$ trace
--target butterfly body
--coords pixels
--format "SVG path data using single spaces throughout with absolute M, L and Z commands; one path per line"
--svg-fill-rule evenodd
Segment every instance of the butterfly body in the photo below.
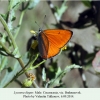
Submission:
M 58 29 L 50 29 L 46 30 L 42 30 L 44 31 L 40 30 L 39 32 L 38 39 L 39 44 L 38 47 L 39 45 L 39 50 L 40 54 L 43 59 L 47 59 L 52 57 L 56 55 L 60 52 L 61 48 L 65 46 L 72 36 L 72 31 L 68 30 Z

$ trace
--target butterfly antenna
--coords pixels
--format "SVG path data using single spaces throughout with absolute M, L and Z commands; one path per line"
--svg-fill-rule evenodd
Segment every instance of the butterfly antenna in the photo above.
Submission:
M 36 21 L 35 22 L 39 28 L 39 31 L 42 30 L 42 29 Z
M 45 14 L 43 21 L 43 26 L 41 28 L 39 25 L 35 20 L 35 22 L 39 28 L 39 31 L 43 29 L 45 22 L 46 15 Z

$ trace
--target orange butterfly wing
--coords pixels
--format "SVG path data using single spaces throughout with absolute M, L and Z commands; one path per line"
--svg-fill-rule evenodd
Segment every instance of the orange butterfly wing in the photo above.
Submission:
M 50 29 L 48 30 L 44 30 L 44 31 L 40 33 L 39 38 L 40 42 L 39 40 L 39 47 L 40 55 L 43 56 L 41 57 L 45 59 L 50 58 L 58 54 L 59 53 L 61 48 L 69 41 L 72 36 L 72 31 L 68 30 L 63 30 L 57 29 L 59 30 L 54 29 Z

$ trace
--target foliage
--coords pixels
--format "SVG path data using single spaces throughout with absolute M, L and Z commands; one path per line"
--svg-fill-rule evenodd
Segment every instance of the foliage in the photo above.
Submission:
M 73 31 L 73 36 L 71 41 L 68 45 L 66 50 L 62 50 L 59 55 L 53 58 L 46 60 L 42 59 L 39 54 L 38 47 L 37 37 L 35 35 L 30 38 L 25 46 L 27 46 L 27 50 L 23 55 L 20 50 L 24 47 L 22 45 L 20 49 L 17 43 L 18 42 L 23 43 L 24 39 L 18 40 L 18 37 L 21 37 L 23 34 L 21 30 L 21 27 L 26 27 L 23 25 L 27 25 L 26 20 L 22 20 L 24 19 L 24 17 L 31 19 L 31 16 L 35 23 L 34 15 L 35 16 L 41 20 L 41 16 L 37 17 L 37 12 L 34 14 L 27 17 L 27 12 L 32 12 L 38 5 L 38 4 L 42 2 L 43 1 L 37 0 L 31 0 L 27 1 L 23 0 L 8 0 L 10 1 L 5 1 L 8 3 L 6 11 L 6 13 L 0 13 L 0 21 L 2 26 L 0 30 L 0 74 L 2 78 L 0 76 L 0 86 L 1 88 L 9 86 L 10 83 L 11 85 L 13 81 L 19 82 L 20 87 L 32 87 L 39 88 L 37 87 L 53 88 L 60 87 L 58 88 L 67 87 L 68 84 L 65 84 L 66 81 L 69 82 L 67 81 L 69 80 L 63 81 L 63 78 L 69 73 L 73 70 L 77 69 L 79 72 L 82 79 L 83 85 L 83 87 L 86 87 L 85 81 L 82 75 L 83 75 L 84 71 L 90 71 L 89 69 L 93 67 L 90 66 L 93 66 L 95 72 L 96 72 L 100 73 L 99 53 L 100 45 L 99 35 L 100 31 L 98 15 L 98 8 L 95 1 L 91 1 L 91 0 L 86 1 L 82 0 L 81 3 L 85 5 L 84 6 L 89 8 L 89 9 L 80 13 L 78 19 L 75 23 L 72 23 L 72 18 L 75 16 L 72 16 L 70 21 L 63 21 L 62 17 L 64 13 L 66 13 L 69 8 L 70 10 L 70 6 L 67 6 L 68 1 L 65 0 L 63 1 L 56 2 L 61 5 L 59 7 L 53 4 L 50 0 L 46 1 L 46 2 L 50 8 L 49 8 L 52 12 L 51 11 L 51 15 L 53 15 L 55 20 L 55 24 L 53 24 L 56 28 L 67 29 L 62 26 L 64 25 Z M 65 68 L 61 59 L 65 60 L 65 63 L 69 58 L 71 62 L 69 66 L 65 64 Z M 17 79 L 24 74 L 27 78 L 23 80 L 19 80 Z M 30 76 L 29 75 L 30 70 L 31 71 L 35 74 L 33 74 L 34 77 Z M 32 21 L 28 22 L 33 25 Z M 96 25 L 95 30 L 93 25 Z M 94 11 L 94 6 L 96 6 L 95 10 Z M 34 78 L 35 77 L 36 77 L 36 82 Z M 96 10 L 97 12 L 93 12 Z M 89 32 L 87 35 L 87 31 Z M 5 73 L 4 75 L 3 77 L 3 73 Z M 96 75 L 95 73 L 92 74 Z M 28 31 L 28 26 L 27 29 Z M 41 85 L 39 84 L 42 83 Z

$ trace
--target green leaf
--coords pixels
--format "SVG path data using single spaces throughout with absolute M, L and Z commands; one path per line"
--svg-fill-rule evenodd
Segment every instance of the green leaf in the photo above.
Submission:
M 11 31 L 12 33 L 16 33 L 20 27 L 20 25 L 18 25 L 14 27 L 13 28 Z
M 59 67 L 57 72 L 55 78 L 49 81 L 49 87 L 52 88 L 58 86 L 62 84 L 61 81 L 64 75 L 72 69 L 75 68 L 83 68 L 81 66 L 73 64 L 73 65 L 68 66 L 63 70 L 59 69 L 61 68 Z
M 65 72 L 63 70 L 62 72 L 59 66 L 57 73 L 56 72 L 56 77 L 54 79 L 50 80 L 49 85 L 50 88 L 56 87 L 56 86 L 60 85 L 60 81 L 63 76 L 64 76 Z
M 74 65 L 66 66 L 65 70 L 68 72 L 72 69 L 75 68 L 81 68 L 83 67 L 75 64 L 72 64 Z
M 16 20 L 16 17 L 14 15 L 11 20 L 12 21 Z
M 5 68 L 8 62 L 7 57 L 5 57 L 1 55 L 0 56 L 0 72 Z
M 42 73 L 42 80 L 45 81 L 46 81 L 46 77 L 45 68 L 43 68 Z
M 21 68 L 18 62 L 19 61 L 16 61 L 14 67 L 13 66 L 13 71 L 9 72 L 8 71 L 7 69 L 6 72 L 6 73 L 2 80 L 0 82 L 0 88 L 2 88 L 12 79 Z
M 30 0 L 29 3 L 28 9 L 30 10 L 36 6 L 39 2 L 41 0 Z
M 28 58 L 28 52 L 26 52 L 22 57 L 22 59 L 24 63 L 24 64 L 28 63 L 29 59 Z
M 91 7 L 91 0 L 82 0 L 83 4 L 88 7 Z
M 14 29 L 13 28 L 12 23 L 16 18 L 15 14 L 15 10 L 17 10 L 18 9 L 20 4 L 24 1 L 26 0 L 9 0 L 9 4 L 8 13 L 8 17 L 7 22 L 9 23 L 7 23 L 10 30 Z
M 13 10 L 11 9 L 15 10 L 18 9 L 19 5 L 26 0 L 9 0 L 9 10 Z
M 19 53 L 19 49 L 17 48 L 12 52 L 12 56 L 13 54 L 15 58 L 20 58 L 21 56 Z
M 3 18 L 6 22 L 7 16 L 7 14 L 0 14 Z
M 2 43 L 5 43 L 6 41 L 6 36 L 3 32 L 2 38 L 0 39 Z
M 12 20 L 15 16 L 15 14 L 14 10 L 11 10 L 8 15 L 9 15 L 9 20 L 7 24 L 9 28 L 9 30 L 12 30 L 13 28 L 12 24 Z
M 57 12 L 56 17 L 59 21 L 60 20 L 62 15 L 68 7 L 66 6 L 66 2 L 68 1 L 64 0 L 64 2 L 62 4 L 60 8 L 56 7 L 56 12 L 57 10 L 56 14 Z
M 96 38 L 99 39 L 100 39 L 100 33 L 97 32 L 96 34 Z
M 11 45 L 12 44 L 10 39 L 7 35 L 6 38 L 6 43 L 7 41 L 10 47 Z

